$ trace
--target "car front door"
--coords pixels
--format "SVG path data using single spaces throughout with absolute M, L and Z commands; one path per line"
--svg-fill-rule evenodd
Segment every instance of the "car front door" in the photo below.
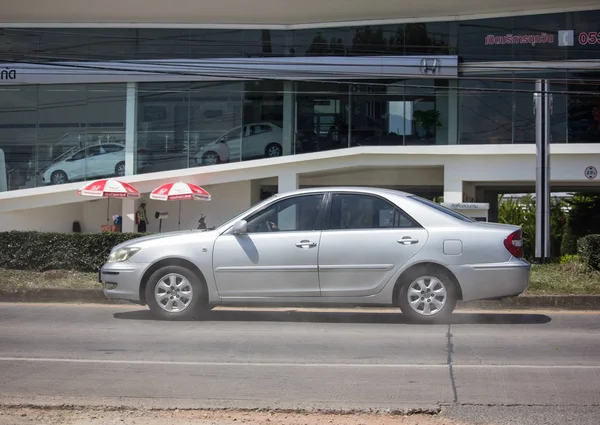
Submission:
M 242 127 L 237 127 L 228 132 L 224 137 L 225 142 L 229 149 L 229 154 L 230 156 L 229 161 L 231 162 L 242 161 L 241 155 L 243 131 L 245 131 L 246 126 Z
M 367 296 L 379 293 L 396 271 L 419 251 L 425 245 L 428 235 L 427 231 L 399 208 L 387 200 L 373 195 L 358 193 L 335 193 L 331 195 L 329 221 L 325 225 L 321 237 L 319 252 L 319 277 L 322 297 L 333 296 L 354 297 Z
M 64 167 L 70 181 L 71 180 L 76 180 L 80 179 L 85 178 L 85 173 L 86 149 L 82 149 L 73 154 L 70 158 L 66 160 Z
M 219 296 L 226 298 L 297 297 L 320 297 L 317 261 L 321 235 L 320 226 L 324 219 L 324 194 L 306 194 L 281 199 L 269 205 L 247 218 L 247 231 L 243 234 L 231 234 L 227 232 L 216 239 L 213 254 L 213 268 Z

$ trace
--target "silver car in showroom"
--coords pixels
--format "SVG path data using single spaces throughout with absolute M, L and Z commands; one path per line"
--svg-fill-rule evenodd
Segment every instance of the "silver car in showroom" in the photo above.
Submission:
M 378 188 L 334 187 L 305 189 L 274 195 L 212 230 L 191 230 L 153 235 L 134 239 L 113 248 L 107 262 L 99 272 L 106 297 L 147 305 L 156 317 L 162 319 L 192 319 L 216 306 L 397 306 L 408 319 L 414 322 L 431 322 L 449 318 L 458 301 L 497 299 L 519 295 L 527 289 L 531 265 L 523 260 L 522 231 L 519 226 L 476 221 L 429 200 L 403 192 Z

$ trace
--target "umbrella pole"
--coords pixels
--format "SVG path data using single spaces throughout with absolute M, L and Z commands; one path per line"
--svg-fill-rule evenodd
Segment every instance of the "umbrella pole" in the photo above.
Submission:
M 181 220 L 181 212 L 182 206 L 182 202 L 180 199 L 179 203 L 179 207 L 178 224 L 178 230 L 180 230 Z
M 109 220 L 110 212 L 110 197 L 107 197 L 107 224 L 110 224 L 110 218 Z

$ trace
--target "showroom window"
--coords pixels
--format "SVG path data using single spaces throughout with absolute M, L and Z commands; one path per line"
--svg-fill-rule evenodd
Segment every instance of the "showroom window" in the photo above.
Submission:
M 500 144 L 523 143 L 535 143 L 535 118 L 532 110 L 534 82 L 513 82 L 510 76 L 503 80 L 490 79 L 466 80 L 461 80 L 459 85 L 460 105 L 460 144 Z
M 106 159 L 102 161 L 75 167 L 73 163 L 66 160 L 77 151 L 87 146 L 105 143 L 125 143 L 125 109 L 126 93 L 124 84 L 79 84 L 57 85 L 3 86 L 0 90 L 0 149 L 4 152 L 6 169 L 6 189 L 11 190 L 35 187 L 51 184 L 58 183 L 83 180 L 101 175 L 108 169 L 114 170 L 120 158 Z
M 283 155 L 283 81 L 257 81 L 250 82 L 164 83 L 142 83 L 138 85 L 137 149 L 146 152 L 149 161 L 137 161 L 137 173 L 142 173 L 235 162 Z

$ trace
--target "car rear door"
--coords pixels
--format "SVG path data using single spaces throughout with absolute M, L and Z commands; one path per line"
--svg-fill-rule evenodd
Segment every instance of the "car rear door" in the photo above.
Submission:
M 328 217 L 321 236 L 319 252 L 319 278 L 322 296 L 339 297 L 368 296 L 380 292 L 397 270 L 421 250 L 427 241 L 428 232 L 398 207 L 387 200 L 371 194 L 342 192 L 331 194 Z

